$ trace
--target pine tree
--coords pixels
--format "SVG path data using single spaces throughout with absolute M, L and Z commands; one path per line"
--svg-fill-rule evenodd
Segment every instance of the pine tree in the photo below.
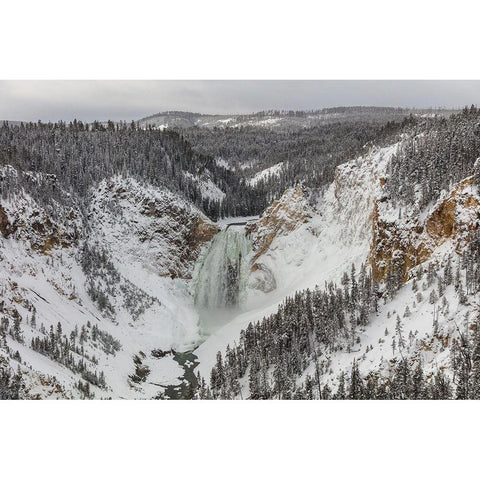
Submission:
M 14 317 L 13 336 L 15 340 L 21 343 L 23 343 L 23 339 L 21 327 L 21 316 L 20 316 L 17 311 Z
M 58 322 L 57 325 L 56 333 L 56 337 L 58 341 L 61 339 L 62 335 L 62 327 L 60 322 Z
M 363 394 L 364 388 L 362 379 L 359 370 L 357 362 L 354 359 L 352 366 L 351 374 L 350 379 L 349 394 L 348 399 L 359 399 L 363 398 Z
M 398 338 L 398 346 L 401 351 L 405 346 L 405 344 L 403 336 L 403 326 L 400 318 L 397 314 L 396 321 L 396 325 L 395 329 L 396 335 Z
M 424 374 L 421 362 L 419 361 L 415 369 L 413 376 L 413 380 L 412 399 L 421 399 L 425 398 Z
M 448 286 L 452 284 L 453 280 L 452 266 L 451 261 L 451 255 L 449 255 L 447 261 L 444 271 L 445 284 Z
M 343 371 L 339 376 L 339 383 L 337 391 L 335 395 L 336 400 L 337 399 L 342 400 L 346 399 L 345 382 L 345 375 Z
M 480 317 L 474 324 L 473 344 L 472 355 L 472 366 L 469 383 L 470 383 L 470 398 L 476 399 L 480 399 Z

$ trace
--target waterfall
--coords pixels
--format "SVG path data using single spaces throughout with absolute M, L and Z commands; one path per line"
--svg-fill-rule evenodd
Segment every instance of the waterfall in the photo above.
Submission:
M 229 226 L 215 236 L 205 256 L 201 259 L 196 277 L 195 292 L 195 303 L 198 308 L 210 310 L 235 308 L 241 304 L 246 288 L 249 271 L 249 256 L 251 248 L 250 239 L 245 235 L 243 227 Z

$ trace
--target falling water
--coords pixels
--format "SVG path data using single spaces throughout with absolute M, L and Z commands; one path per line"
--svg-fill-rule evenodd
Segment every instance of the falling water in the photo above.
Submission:
M 215 236 L 206 254 L 199 262 L 195 284 L 195 304 L 200 312 L 200 322 L 203 330 L 208 332 L 223 324 L 242 303 L 246 289 L 249 271 L 249 256 L 251 248 L 250 239 L 245 234 L 244 227 L 230 226 Z

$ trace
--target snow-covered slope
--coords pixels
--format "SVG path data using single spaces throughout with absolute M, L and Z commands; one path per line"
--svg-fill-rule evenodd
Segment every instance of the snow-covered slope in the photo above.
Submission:
M 218 201 L 220 201 L 224 199 L 226 195 L 210 178 L 206 177 L 202 178 L 202 177 L 195 176 L 188 172 L 185 172 L 185 176 L 191 179 L 199 186 L 201 195 L 203 199 L 208 199 Z
M 262 112 L 242 115 L 213 115 L 174 111 L 163 112 L 143 118 L 138 121 L 139 126 L 143 128 L 149 127 L 158 129 L 199 127 L 204 128 L 233 128 L 250 127 L 292 130 L 312 127 L 340 121 L 355 121 L 376 118 L 384 118 L 385 120 L 402 119 L 409 114 L 420 115 L 449 115 L 452 111 L 440 110 L 414 110 L 370 107 L 341 107 L 316 111 L 295 112 L 279 111 Z
M 283 166 L 283 162 L 280 163 L 256 173 L 247 183 L 251 186 L 256 186 L 259 182 L 263 180 L 265 181 L 279 176 Z
M 223 328 L 215 333 L 195 351 L 200 361 L 199 372 L 208 379 L 218 351 L 225 352 L 227 345 L 232 346 L 249 323 L 258 321 L 276 311 L 283 300 L 297 291 L 321 287 L 332 281 L 340 285 L 343 274 L 349 272 L 353 263 L 358 273 L 360 265 L 371 265 L 374 278 L 384 288 L 391 262 L 402 258 L 402 285 L 391 301 L 385 292 L 377 312 L 371 315 L 368 324 L 360 329 L 355 347 L 337 349 L 318 359 L 323 366 L 322 382 L 335 387 L 340 373 L 349 372 L 355 359 L 362 375 L 375 370 L 386 375 L 404 355 L 411 356 L 413 362 L 421 362 L 426 372 L 449 367 L 452 339 L 459 337 L 459 329 L 469 328 L 465 320 L 479 309 L 478 297 L 467 291 L 464 299 L 456 286 L 449 282 L 441 296 L 438 292 L 448 263 L 450 272 L 462 264 L 463 252 L 480 226 L 480 192 L 471 177 L 453 186 L 450 192 L 443 192 L 437 202 L 420 211 L 414 202 L 407 206 L 395 205 L 389 197 L 387 187 L 389 162 L 399 146 L 395 144 L 385 148 L 374 148 L 367 154 L 337 168 L 334 181 L 312 207 L 305 197 L 309 195 L 300 188 L 290 190 L 267 210 L 261 219 L 249 227 L 254 249 L 248 308 Z M 397 329 L 398 318 L 401 319 L 406 346 L 402 352 L 393 345 L 399 341 Z M 298 382 L 315 373 L 315 365 L 311 364 Z M 243 395 L 248 397 L 248 380 L 243 379 Z M 426 280 L 421 272 L 429 270 L 436 274 Z M 468 283 L 464 273 L 460 273 L 460 280 Z
M 441 300 L 438 297 L 438 283 L 437 278 L 431 283 L 423 275 L 421 281 L 410 280 L 398 291 L 393 300 L 380 303 L 377 313 L 372 314 L 368 326 L 359 330 L 356 348 L 341 350 L 327 354 L 322 358 L 328 366 L 328 373 L 322 376 L 322 380 L 337 388 L 340 373 L 349 373 L 355 359 L 362 375 L 366 375 L 373 371 L 377 371 L 386 376 L 390 370 L 394 368 L 402 358 L 410 358 L 416 366 L 420 362 L 427 376 L 440 369 L 449 374 L 451 363 L 452 340 L 459 337 L 459 333 L 469 329 L 466 319 L 474 320 L 472 313 L 479 309 L 478 298 L 474 295 L 468 295 L 463 305 L 453 283 L 447 286 Z M 438 250 L 432 258 L 422 265 L 426 270 L 431 263 L 441 278 L 444 273 L 444 269 L 450 254 L 452 267 L 454 271 L 462 261 L 450 243 Z M 399 318 L 401 323 L 402 337 L 406 345 L 399 349 L 399 335 L 397 328 Z M 303 378 L 308 374 L 312 375 L 315 367 L 311 365 L 305 372 Z
M 207 377 L 214 364 L 217 351 L 222 351 L 237 338 L 250 322 L 255 322 L 276 311 L 280 303 L 295 291 L 314 287 L 332 281 L 339 282 L 344 272 L 348 271 L 353 263 L 357 268 L 368 259 L 372 234 L 372 223 L 375 200 L 381 193 L 381 179 L 384 175 L 389 158 L 396 152 L 397 144 L 381 149 L 375 148 L 362 157 L 353 160 L 337 168 L 334 181 L 312 206 L 308 200 L 308 192 L 299 187 L 287 190 L 282 198 L 273 204 L 256 223 L 248 228 L 254 247 L 253 266 L 250 281 L 251 287 L 244 313 L 233 319 L 230 323 L 207 339 L 196 351 L 200 362 L 199 371 Z
M 189 278 L 203 242 L 209 241 L 219 229 L 198 209 L 169 191 L 140 184 L 135 180 L 116 177 L 106 181 L 102 181 L 93 195 L 89 210 L 89 222 L 92 238 L 109 248 L 117 262 L 130 266 L 139 264 L 142 269 L 163 277 L 167 276 L 185 278 Z
M 197 257 L 203 247 L 219 229 L 202 214 L 182 199 L 167 191 L 140 184 L 132 179 L 116 177 L 102 182 L 92 194 L 87 217 L 83 219 L 80 208 L 74 208 L 67 212 L 59 211 L 62 222 L 57 222 L 46 210 L 20 189 L 14 197 L 1 201 L 0 276 L 2 336 L 0 355 L 8 359 L 14 372 L 20 367 L 28 396 L 42 398 L 59 397 L 74 398 L 94 395 L 98 398 L 151 398 L 163 392 L 166 386 L 178 384 L 183 371 L 169 350 L 187 351 L 199 340 L 198 319 L 186 279 L 190 277 Z

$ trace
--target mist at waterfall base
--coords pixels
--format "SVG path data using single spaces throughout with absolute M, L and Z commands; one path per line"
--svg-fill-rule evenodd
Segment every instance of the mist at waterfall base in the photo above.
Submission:
M 195 284 L 195 303 L 199 316 L 200 332 L 202 336 L 208 336 L 227 323 L 240 312 L 245 299 L 249 270 L 249 265 L 251 249 L 251 243 L 249 237 L 245 235 L 245 226 L 228 226 L 214 237 L 206 252 L 199 261 Z

